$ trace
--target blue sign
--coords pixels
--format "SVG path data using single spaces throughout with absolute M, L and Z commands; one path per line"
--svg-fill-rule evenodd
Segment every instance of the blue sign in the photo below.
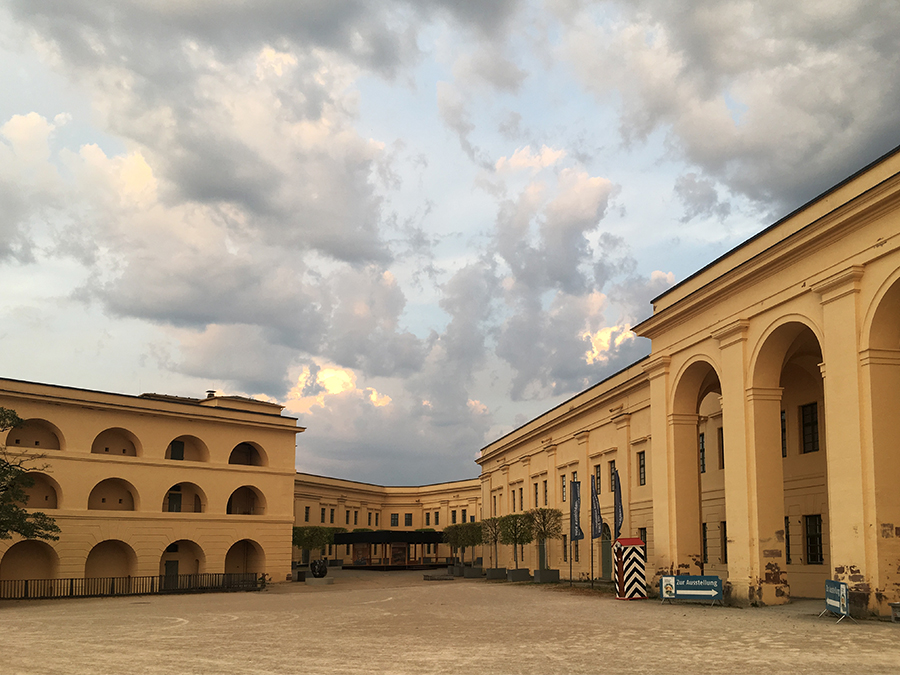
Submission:
M 660 597 L 663 601 L 679 599 L 722 601 L 723 586 L 721 578 L 717 576 L 692 576 L 680 575 L 678 576 L 664 576 L 660 578 Z
M 849 616 L 849 602 L 848 587 L 846 583 L 829 580 L 825 580 L 825 594 L 826 610 L 836 615 L 845 616 Z

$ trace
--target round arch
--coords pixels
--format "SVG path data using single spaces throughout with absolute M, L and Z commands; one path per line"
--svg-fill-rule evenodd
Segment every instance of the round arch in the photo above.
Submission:
M 6 437 L 6 445 L 11 447 L 35 449 L 39 452 L 46 450 L 65 450 L 65 440 L 59 428 L 46 420 L 37 418 L 26 419 L 20 427 L 9 430 Z
M 670 410 L 676 414 L 696 414 L 702 400 L 710 393 L 717 390 L 721 392 L 719 369 L 714 359 L 704 354 L 697 354 L 688 359 L 681 367 L 673 379 L 674 385 L 672 389 Z
M 89 579 L 111 577 L 124 577 L 133 576 L 137 562 L 137 557 L 132 547 L 123 541 L 110 539 L 100 542 L 92 548 L 86 559 L 84 576 Z
M 225 566 L 224 570 L 226 574 L 261 574 L 266 572 L 266 560 L 263 548 L 256 541 L 249 539 L 243 539 L 238 541 L 229 548 L 225 558 Z
M 236 445 L 231 452 L 229 457 L 228 464 L 234 464 L 252 466 L 268 466 L 268 462 L 267 455 L 260 444 L 253 442 L 245 441 Z
M 182 482 L 172 485 L 166 492 L 162 501 L 162 511 L 174 513 L 204 513 L 207 508 L 207 498 L 205 493 L 197 484 L 190 482 Z
M 89 495 L 88 504 L 88 510 L 105 510 L 136 511 L 140 509 L 139 495 L 135 487 L 129 482 L 120 478 L 108 478 L 96 484 Z
M 96 454 L 104 454 L 114 456 L 129 456 L 133 457 L 142 455 L 142 447 L 140 442 L 136 435 L 126 429 L 117 427 L 107 429 L 102 432 L 94 439 L 91 449 L 91 453 Z
M 57 481 L 47 474 L 36 471 L 32 471 L 27 474 L 35 483 L 25 490 L 28 497 L 26 508 L 36 510 L 61 508 L 62 494 L 61 489 Z
M 166 448 L 165 457 L 168 460 L 205 462 L 209 462 L 209 451 L 207 446 L 202 440 L 197 437 L 192 435 L 184 434 L 172 440 Z
M 192 540 L 186 539 L 180 539 L 169 544 L 161 553 L 160 557 L 159 572 L 161 576 L 170 577 L 188 574 L 201 574 L 205 572 L 206 564 L 206 556 L 201 546 Z
M 863 320 L 860 343 L 863 349 L 900 349 L 900 329 L 895 318 L 900 310 L 900 268 L 886 278 L 878 289 L 868 307 Z
M 0 560 L 0 580 L 51 579 L 56 578 L 58 572 L 59 558 L 57 552 L 45 542 L 33 540 L 24 540 L 16 543 L 5 552 Z
M 245 485 L 236 489 L 229 497 L 226 507 L 226 513 L 234 515 L 264 515 L 266 511 L 266 502 L 265 497 L 261 491 L 254 486 Z
M 752 387 L 778 387 L 781 377 L 781 370 L 792 343 L 804 328 L 810 332 L 819 346 L 820 353 L 823 340 L 823 331 L 811 318 L 800 314 L 790 314 L 780 317 L 774 321 L 764 330 L 752 351 L 749 362 L 750 383 Z

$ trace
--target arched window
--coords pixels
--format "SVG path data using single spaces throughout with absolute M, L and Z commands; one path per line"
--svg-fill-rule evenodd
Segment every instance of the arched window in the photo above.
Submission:
M 164 497 L 161 511 L 175 513 L 181 512 L 188 513 L 201 513 L 205 511 L 207 501 L 205 493 L 196 484 L 188 482 L 183 482 L 171 486 Z
M 182 435 L 172 440 L 166 448 L 165 458 L 177 461 L 190 461 L 205 462 L 209 461 L 209 454 L 207 446 L 199 438 L 189 435 Z
M 91 453 L 96 454 L 104 454 L 112 456 L 141 456 L 141 446 L 136 436 L 131 432 L 121 428 L 111 428 L 100 433 L 95 439 L 92 444 Z
M 259 490 L 251 486 L 242 486 L 235 490 L 228 499 L 226 510 L 226 514 L 241 515 L 261 515 L 265 514 L 266 506 L 265 498 Z
M 133 486 L 125 480 L 117 478 L 111 478 L 102 481 L 95 486 L 89 495 L 88 510 L 105 510 L 136 511 L 138 506 L 137 492 Z
M 266 454 L 258 444 L 247 442 L 243 442 L 234 447 L 229 458 L 229 464 L 233 464 L 253 466 L 267 466 L 267 461 Z
M 7 435 L 6 445 L 10 448 L 35 450 L 39 452 L 47 449 L 54 450 L 63 449 L 62 435 L 58 428 L 43 419 L 29 419 L 21 426 L 10 430 Z

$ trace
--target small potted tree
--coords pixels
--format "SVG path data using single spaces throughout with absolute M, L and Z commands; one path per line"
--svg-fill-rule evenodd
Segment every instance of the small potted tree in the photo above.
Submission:
M 530 512 L 534 537 L 538 542 L 539 551 L 538 566 L 534 573 L 534 582 L 539 583 L 559 583 L 559 569 L 547 569 L 547 541 L 554 539 L 560 539 L 562 535 L 562 513 L 559 509 L 537 508 Z
M 463 576 L 466 578 L 481 578 L 483 575 L 483 567 L 475 565 L 475 547 L 482 543 L 482 527 L 480 522 L 470 522 L 461 525 L 461 542 L 464 550 L 469 547 L 471 554 L 471 565 L 464 568 L 464 572 Z
M 489 579 L 506 579 L 507 575 L 507 568 L 499 568 L 498 547 L 501 532 L 500 525 L 500 518 L 494 517 L 481 520 L 482 532 L 482 539 L 483 543 L 488 545 L 491 553 L 492 561 L 491 567 L 486 570 L 486 577 Z
M 531 578 L 528 569 L 519 569 L 518 564 L 519 548 L 533 541 L 532 519 L 530 513 L 516 513 L 501 517 L 501 532 L 500 541 L 505 544 L 513 546 L 515 569 L 507 572 L 507 581 L 527 581 Z
M 462 577 L 464 573 L 464 567 L 461 561 L 455 558 L 457 549 L 464 545 L 462 528 L 461 524 L 455 524 L 444 527 L 443 531 L 443 541 L 448 544 L 454 557 L 453 563 L 447 567 L 451 575 L 458 577 Z

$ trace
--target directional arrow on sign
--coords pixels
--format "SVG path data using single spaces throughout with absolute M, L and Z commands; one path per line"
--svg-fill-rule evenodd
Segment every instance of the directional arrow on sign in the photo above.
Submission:
M 677 593 L 681 595 L 689 595 L 710 596 L 714 596 L 718 594 L 716 589 L 690 590 L 682 589 L 678 589 Z

